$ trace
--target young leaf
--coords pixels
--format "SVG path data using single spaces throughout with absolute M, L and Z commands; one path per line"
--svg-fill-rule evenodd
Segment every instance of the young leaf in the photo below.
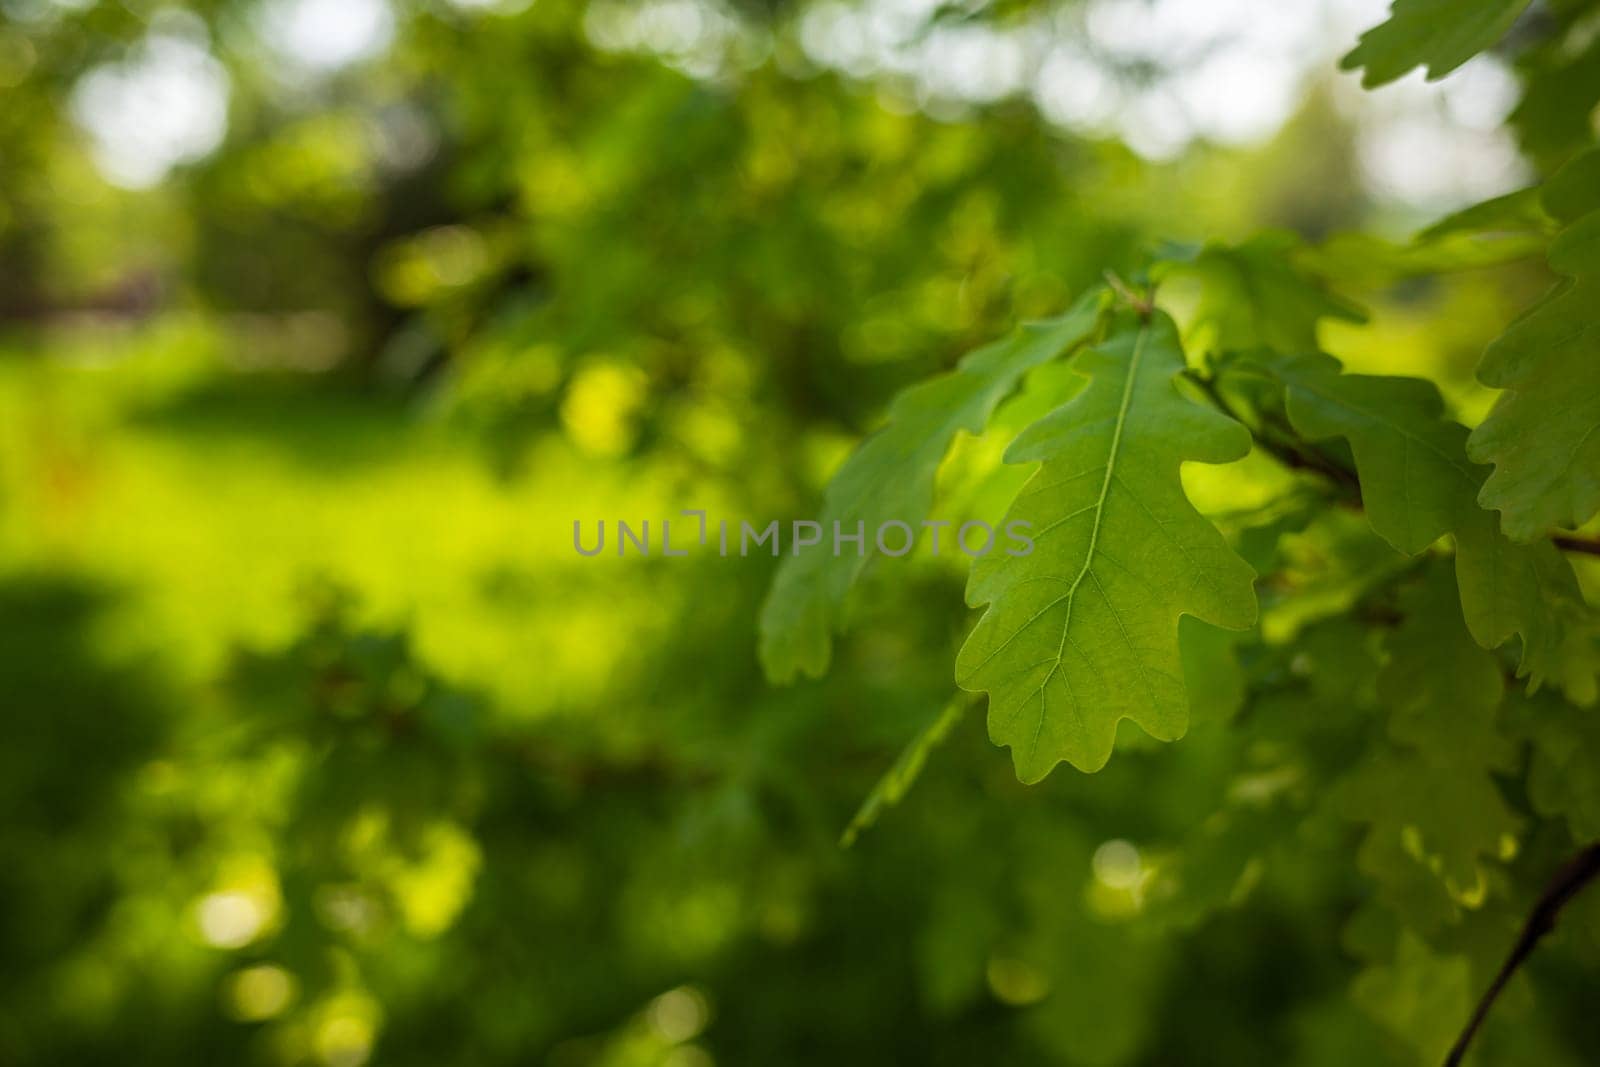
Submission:
M 936 472 L 958 431 L 981 432 L 996 407 L 1032 368 L 1055 358 L 1089 338 L 1100 321 L 1106 295 L 1097 288 L 1059 318 L 1022 325 L 1008 337 L 972 352 L 951 372 L 907 389 L 892 402 L 887 425 L 866 440 L 838 471 L 827 489 L 821 519 L 825 542 L 810 551 L 787 556 L 779 567 L 760 614 L 760 656 L 768 679 L 787 684 L 800 672 L 815 677 L 826 672 L 844 601 L 871 553 L 873 532 L 883 521 L 898 520 L 916 526 L 930 513 Z M 862 521 L 867 532 L 864 552 L 831 553 L 827 542 L 836 521 L 852 533 Z
M 1496 42 L 1528 4 L 1528 0 L 1394 0 L 1388 20 L 1363 34 L 1356 48 L 1341 59 L 1341 69 L 1352 70 L 1365 67 L 1362 85 L 1370 89 L 1394 81 L 1421 64 L 1427 67 L 1429 81 L 1441 78 Z
M 1479 498 L 1482 506 L 1500 511 L 1505 532 L 1516 541 L 1534 541 L 1556 526 L 1578 527 L 1600 510 L 1600 315 L 1600 212 L 1595 210 L 1564 231 L 1550 247 L 1550 266 L 1569 279 L 1491 344 L 1477 373 L 1482 383 L 1505 391 L 1469 441 L 1469 453 L 1475 461 L 1495 464 Z
M 1129 718 L 1158 739 L 1173 740 L 1185 732 L 1188 710 L 1178 639 L 1179 618 L 1184 613 L 1232 630 L 1248 628 L 1256 616 L 1252 571 L 1186 498 L 1179 475 L 1183 461 L 1223 463 L 1244 457 L 1250 444 L 1246 429 L 1179 393 L 1174 380 L 1186 367 L 1175 327 L 1164 313 L 1154 312 L 1147 322 L 1128 312 L 1117 317 L 1109 340 L 1079 356 L 1078 367 L 1091 379 L 1082 393 L 1023 433 L 1008 452 L 1007 462 L 1043 462 L 1007 513 L 1006 522 L 1031 522 L 1036 549 L 1024 557 L 995 553 L 974 562 L 968 589 L 969 604 L 989 607 L 957 656 L 957 682 L 965 689 L 990 693 L 989 730 L 993 742 L 1011 747 L 1017 775 L 1025 782 L 1039 781 L 1062 759 L 1085 771 L 1099 770 L 1109 758 L 1119 720 Z

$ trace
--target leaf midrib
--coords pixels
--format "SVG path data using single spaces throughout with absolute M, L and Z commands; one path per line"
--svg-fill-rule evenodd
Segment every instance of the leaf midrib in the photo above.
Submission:
M 1100 492 L 1095 505 L 1088 546 L 1082 567 L 1063 596 L 1066 603 L 1066 614 L 1053 663 L 1039 686 L 1040 706 L 1036 728 L 1030 741 L 1029 758 L 1033 758 L 1046 716 L 1047 687 L 1062 664 L 1069 635 L 1076 592 L 1091 570 L 1103 521 L 1105 504 L 1114 479 L 1124 429 L 1131 406 L 1132 395 L 1149 330 L 1146 323 L 1139 330 L 1129 362 Z

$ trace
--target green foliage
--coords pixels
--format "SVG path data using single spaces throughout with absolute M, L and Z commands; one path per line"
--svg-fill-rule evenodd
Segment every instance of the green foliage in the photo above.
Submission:
M 956 679 L 964 688 L 990 692 L 990 736 L 1010 748 L 1020 779 L 1037 782 L 1063 759 L 1092 772 L 1109 759 L 1119 720 L 1129 718 L 1159 740 L 1172 740 L 1184 733 L 1188 711 L 1178 643 L 1179 616 L 1186 613 L 1218 626 L 1242 630 L 1255 620 L 1251 570 L 1188 503 L 1178 476 L 1183 460 L 1223 463 L 1241 458 L 1249 448 L 1246 431 L 1177 391 L 1184 360 L 1174 324 L 1165 314 L 1122 313 L 1114 320 L 1106 340 L 1084 352 L 1076 364 L 1091 381 L 1082 393 L 1023 433 L 1006 453 L 1008 462 L 1041 464 L 1004 519 L 1031 523 L 1036 550 L 1022 557 L 992 553 L 974 564 L 966 596 L 970 604 L 989 607 L 957 657 Z
M 884 810 L 900 803 L 911 789 L 933 750 L 944 741 L 952 729 L 968 710 L 966 699 L 955 698 L 915 736 L 867 795 L 841 835 L 840 844 L 843 849 L 852 847 L 861 834 L 875 825 Z
M 1426 66 L 1429 79 L 1440 79 L 1498 40 L 1528 5 L 1528 0 L 1395 0 L 1388 21 L 1363 34 L 1357 47 L 1344 57 L 1340 66 L 1351 70 L 1364 68 L 1362 86 L 1372 88 L 1391 82 L 1418 66 Z
M 1361 851 L 1376 875 L 1400 900 L 1417 864 L 1440 878 L 1449 896 L 1460 898 L 1482 892 L 1487 878 L 1485 863 L 1499 854 L 1505 842 L 1514 841 L 1518 823 L 1497 788 L 1493 775 L 1515 769 L 1515 749 L 1495 728 L 1504 687 L 1496 659 L 1475 646 L 1462 621 L 1460 606 L 1448 568 L 1434 566 L 1402 602 L 1406 617 L 1386 643 L 1388 659 L 1377 678 L 1377 695 L 1392 715 L 1387 731 L 1395 744 L 1381 747 L 1340 786 L 1341 801 L 1355 818 L 1371 825 Z M 1392 868 L 1375 858 L 1393 855 Z
M 1474 431 L 1468 448 L 1473 460 L 1496 466 L 1480 493 L 1481 505 L 1502 512 L 1505 532 L 1516 541 L 1530 542 L 1554 526 L 1578 527 L 1600 510 L 1600 331 L 1592 315 L 1600 294 L 1600 187 L 1595 180 L 1600 160 L 1600 150 L 1575 160 L 1552 179 L 1544 200 L 1550 214 L 1569 224 L 1549 247 L 1550 268 L 1568 279 L 1489 346 L 1478 374 L 1485 384 L 1504 391 L 1483 423 Z
M 1458 1019 L 1468 1010 L 1473 994 L 1470 968 L 1465 958 L 1436 954 L 1416 935 L 1403 935 L 1394 965 L 1375 968 L 1363 974 L 1353 989 L 1353 996 L 1386 1025 L 1415 1048 L 1419 1063 L 1439 1063 L 1454 1041 L 1456 1027 L 1452 1020 Z
M 1104 768 L 1115 747 L 1138 752 L 1140 740 L 1116 729 L 1126 717 L 1160 740 L 1226 727 L 1243 705 L 1259 732 L 1272 717 L 1367 709 L 1384 717 L 1340 769 L 1320 769 L 1330 809 L 1364 826 L 1356 867 L 1377 886 L 1381 909 L 1366 912 L 1348 935 L 1369 964 L 1354 987 L 1355 1000 L 1426 1060 L 1444 1055 L 1505 940 L 1506 869 L 1529 837 L 1528 814 L 1507 797 L 1501 782 L 1522 772 L 1521 741 L 1534 743 L 1526 787 L 1538 818 L 1567 818 L 1577 840 L 1593 834 L 1587 723 L 1600 672 L 1600 628 L 1565 547 L 1595 512 L 1591 363 L 1592 295 L 1587 289 L 1596 154 L 1580 156 L 1549 182 L 1456 212 L 1401 247 L 1356 234 L 1311 249 L 1289 234 L 1269 234 L 1238 244 L 1169 245 L 1148 264 L 1149 276 L 1173 286 L 1191 353 L 1186 359 L 1175 323 L 1146 296 L 1115 283 L 1119 307 L 1105 336 L 1073 361 L 1089 384 L 1015 437 L 1006 461 L 1041 464 L 1004 516 L 1040 530 L 1036 554 L 986 557 L 972 563 L 967 600 L 986 609 L 955 660 L 958 684 L 988 694 L 990 740 L 1010 747 L 1018 778 L 1037 783 L 1063 758 L 1083 771 Z M 1329 282 L 1369 285 L 1518 261 L 1545 249 L 1566 283 L 1489 348 L 1479 378 L 1502 393 L 1476 431 L 1453 419 L 1436 383 L 1417 377 L 1349 373 L 1321 350 L 1329 323 L 1360 324 L 1367 318 Z M 1470 16 L 1404 3 L 1346 59 L 1376 85 L 1423 64 L 1438 78 L 1499 38 L 1524 4 L 1481 4 Z M 1182 462 L 1225 463 L 1245 457 L 1245 433 L 1254 441 L 1251 458 L 1279 468 L 1258 509 L 1206 515 L 1192 505 Z M 1230 860 L 1229 835 L 1250 822 L 1219 812 L 1194 847 L 1216 851 L 1213 866 L 1186 855 L 1165 876 L 1221 901 L 1249 883 L 1250 863 Z M 1278 691 L 1283 669 L 1308 677 L 1304 704 Z M 915 740 L 896 768 L 923 766 L 934 731 Z M 908 774 L 894 773 L 892 799 L 899 802 Z M 875 814 L 886 796 L 879 787 L 864 810 Z
M 958 432 L 981 433 L 995 409 L 1030 370 L 1067 352 L 1088 338 L 1099 324 L 1104 305 L 1102 294 L 1093 290 L 1060 318 L 1022 326 L 1009 338 L 972 353 L 952 373 L 905 391 L 890 406 L 887 426 L 862 445 L 831 480 L 819 521 L 829 537 L 837 524 L 866 530 L 868 540 L 883 522 L 894 520 L 910 524 L 915 533 L 930 512 L 936 473 Z M 778 682 L 790 682 L 798 671 L 817 677 L 828 667 L 831 639 L 850 589 L 876 545 L 857 553 L 792 552 L 779 568 L 761 615 L 761 658 L 768 675 Z
M 1523 636 L 1518 672 L 1528 676 L 1533 689 L 1547 676 L 1564 689 L 1577 704 L 1592 704 L 1597 690 L 1593 619 L 1568 562 L 1548 540 L 1527 547 L 1511 543 L 1496 527 L 1493 520 L 1478 515 L 1471 526 L 1457 534 L 1457 572 L 1470 630 L 1483 647 L 1500 647 L 1515 633 Z
M 1533 808 L 1542 816 L 1565 820 L 1574 840 L 1589 840 L 1600 837 L 1600 761 L 1600 716 L 1547 697 L 1514 701 L 1512 708 L 1517 734 L 1531 741 L 1528 791 Z
M 1221 381 L 1262 369 L 1283 385 L 1291 427 L 1310 441 L 1339 437 L 1349 442 L 1359 476 L 1362 503 L 1374 530 L 1398 551 L 1415 556 L 1447 533 L 1455 536 L 1462 603 L 1471 632 L 1485 648 L 1497 648 L 1515 634 L 1522 638 L 1520 674 L 1529 676 L 1533 689 L 1552 676 L 1582 703 L 1594 699 L 1596 667 L 1582 631 L 1569 632 L 1582 597 L 1571 569 L 1550 543 L 1522 547 L 1507 540 L 1475 502 L 1487 472 L 1467 460 L 1465 428 L 1443 418 L 1443 405 L 1433 384 L 1413 379 L 1341 374 L 1337 361 L 1324 356 L 1293 356 L 1280 359 L 1247 361 L 1225 371 Z
M 1600 98 L 1600 40 L 1590 30 L 1596 6 L 1592 0 L 1564 0 L 1541 11 L 1541 30 L 1517 63 L 1524 83 L 1521 98 L 1509 119 L 1525 151 L 1545 167 L 1557 166 L 1593 140 L 1591 115 Z
M 1294 356 L 1273 362 L 1271 370 L 1285 387 L 1287 415 L 1293 428 L 1313 442 L 1339 436 L 1349 442 L 1360 478 L 1362 503 L 1374 530 L 1400 552 L 1413 556 L 1468 520 L 1476 479 L 1464 456 L 1465 429 L 1443 419 L 1443 406 L 1435 385 L 1419 380 L 1343 374 L 1337 360 L 1314 356 Z
M 1261 234 L 1237 245 L 1211 241 L 1190 255 L 1173 255 L 1159 266 L 1179 274 L 1191 273 L 1201 280 L 1200 300 L 1193 317 L 1207 328 L 1209 342 L 1217 348 L 1236 351 L 1263 348 L 1293 353 L 1316 348 L 1318 323 L 1327 318 L 1360 323 L 1365 317 L 1351 302 L 1341 299 L 1304 270 L 1297 269 L 1293 259 L 1302 252 L 1301 241 L 1288 233 Z
M 1504 131 L 1525 153 L 1524 187 L 1430 220 L 1364 172 L 1395 96 L 1364 108 L 1312 77 L 1291 121 L 1259 147 L 1193 142 L 1170 162 L 1147 157 L 1216 55 L 1168 53 L 1141 5 L 1019 0 L 941 5 L 923 24 L 905 3 L 384 0 L 371 52 L 329 67 L 283 45 L 299 3 L 222 0 L 187 5 L 0 0 L 0 997 L 0 1063 L 628 1067 L 835 1063 L 1437 1067 L 1561 864 L 1600 834 L 1600 543 L 1595 352 L 1600 1 L 1401 0 L 1346 60 L 1375 85 L 1423 65 L 1436 78 L 1491 47 L 1521 93 Z M 86 85 L 162 49 L 228 81 L 226 139 L 143 191 L 108 184 L 83 121 Z M 1600 907 L 1585 890 L 1490 1013 L 1469 1062 L 1579 1067 L 1592 1057 Z M 825 547 L 796 554 L 578 557 L 571 522 L 674 519 L 689 506 L 721 519 L 820 520 Z M 874 525 L 948 519 L 940 557 L 876 552 Z M 1105 79 L 1126 112 L 1065 125 L 1081 72 Z M 968 519 L 996 527 L 993 551 L 972 562 L 950 540 Z M 927 88 L 928 73 L 995 76 L 1005 95 Z M 1008 555 L 1016 520 L 1032 523 L 1033 553 Z M 825 551 L 836 519 L 863 551 Z

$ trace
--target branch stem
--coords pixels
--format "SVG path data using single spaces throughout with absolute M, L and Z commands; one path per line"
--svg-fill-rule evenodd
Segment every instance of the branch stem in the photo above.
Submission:
M 1600 537 L 1588 538 L 1575 535 L 1557 534 L 1552 539 L 1556 546 L 1562 550 L 1582 554 L 1600 556 Z
M 1220 412 L 1250 429 L 1257 445 L 1286 467 L 1295 470 L 1307 470 L 1321 475 L 1334 483 L 1356 504 L 1360 504 L 1360 487 L 1357 475 L 1298 438 L 1289 426 L 1271 418 L 1263 418 L 1259 425 L 1252 426 L 1227 400 L 1218 388 L 1214 377 L 1200 375 L 1191 371 L 1185 374 Z
M 1308 471 L 1321 475 L 1336 484 L 1344 493 L 1353 506 L 1361 507 L 1361 490 L 1358 476 L 1301 438 L 1282 420 L 1264 416 L 1257 425 L 1251 425 L 1226 399 L 1218 388 L 1214 377 L 1202 375 L 1191 370 L 1184 374 L 1219 412 L 1249 428 L 1256 444 L 1287 468 Z M 1556 533 L 1549 538 L 1557 548 L 1570 553 L 1600 556 L 1600 537 L 1588 537 L 1572 534 Z
M 1444 1062 L 1444 1067 L 1459 1067 L 1472 1041 L 1504 987 L 1545 936 L 1553 930 L 1562 908 L 1600 875 L 1600 841 L 1589 846 L 1566 862 L 1551 879 L 1530 914 L 1515 945 L 1476 1007 L 1472 1015 Z

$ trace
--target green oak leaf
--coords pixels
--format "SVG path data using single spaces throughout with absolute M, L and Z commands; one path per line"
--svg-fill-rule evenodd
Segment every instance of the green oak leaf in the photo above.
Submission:
M 1445 561 L 1434 561 L 1402 599 L 1404 622 L 1388 636 L 1387 660 L 1376 681 L 1380 702 L 1389 713 L 1388 733 L 1396 745 L 1379 749 L 1341 782 L 1335 796 L 1346 814 L 1370 826 L 1359 853 L 1361 867 L 1379 883 L 1382 898 L 1421 928 L 1452 918 L 1460 906 L 1480 902 L 1488 884 L 1487 861 L 1514 849 L 1519 823 L 1501 795 L 1493 774 L 1517 769 L 1519 749 L 1499 731 L 1497 719 L 1505 688 L 1497 659 L 1476 644 L 1465 627 L 1454 581 Z
M 1281 232 L 1267 232 L 1240 244 L 1209 242 L 1199 248 L 1182 253 L 1175 251 L 1161 264 L 1162 271 L 1193 275 L 1201 282 L 1200 299 L 1193 316 L 1196 324 L 1206 329 L 1216 350 L 1237 350 L 1261 347 L 1291 351 L 1317 347 L 1317 325 L 1324 317 L 1359 323 L 1366 319 L 1361 309 L 1327 289 L 1320 281 L 1297 266 L 1297 257 L 1307 254 L 1298 236 Z
M 1175 380 L 1186 368 L 1175 325 L 1159 310 L 1147 318 L 1120 313 L 1106 342 L 1081 354 L 1076 367 L 1091 379 L 1083 392 L 1023 433 L 1007 453 L 1008 463 L 1042 462 L 1009 510 L 1005 522 L 1031 522 L 1035 549 L 1025 557 L 996 552 L 974 562 L 967 591 L 969 604 L 989 607 L 957 656 L 957 682 L 964 688 L 990 694 L 989 733 L 995 743 L 1011 747 L 1017 775 L 1025 782 L 1039 781 L 1062 759 L 1085 771 L 1099 770 L 1110 757 L 1119 720 L 1129 718 L 1157 739 L 1173 740 L 1187 728 L 1188 705 L 1179 646 L 1179 619 L 1186 614 L 1228 629 L 1245 629 L 1255 621 L 1254 572 L 1188 501 L 1179 476 L 1182 462 L 1225 463 L 1247 455 L 1251 439 L 1244 427 L 1179 393 Z
M 1444 406 L 1434 384 L 1420 379 L 1344 374 L 1337 359 L 1313 353 L 1272 359 L 1272 369 L 1286 387 L 1286 411 L 1296 431 L 1312 441 L 1341 437 L 1351 445 L 1360 479 L 1363 503 L 1374 530 L 1400 552 L 1414 556 L 1464 521 L 1481 478 L 1465 456 L 1466 429 L 1444 419 Z
M 1059 356 L 1088 339 L 1099 323 L 1106 302 L 1103 290 L 1090 291 L 1061 317 L 1022 325 L 1009 336 L 969 353 L 953 371 L 907 389 L 892 401 L 886 426 L 865 440 L 829 482 L 821 517 L 825 543 L 809 551 L 786 556 L 778 569 L 760 614 L 760 657 L 768 678 L 784 684 L 800 673 L 820 677 L 829 666 L 832 633 L 838 629 L 845 599 L 874 549 L 872 532 L 884 521 L 899 520 L 916 528 L 931 509 L 936 473 L 958 432 L 980 433 L 1000 402 L 1013 392 L 1028 371 Z M 867 532 L 864 553 L 827 551 L 834 520 L 851 532 L 863 521 Z
M 1583 706 L 1595 701 L 1600 660 L 1592 634 L 1593 624 L 1570 561 L 1548 540 L 1520 546 L 1506 538 L 1493 512 L 1478 510 L 1466 525 L 1456 531 L 1457 578 L 1467 623 L 1476 641 L 1485 648 L 1496 648 L 1515 634 L 1523 639 L 1518 675 L 1529 679 L 1529 691 L 1536 691 L 1546 679 L 1564 690 L 1570 699 Z
M 1551 527 L 1581 525 L 1600 510 L 1600 313 L 1600 211 L 1589 213 L 1558 236 L 1550 248 L 1549 261 L 1553 269 L 1567 278 L 1550 296 L 1511 325 L 1503 335 L 1491 344 L 1478 371 L 1479 381 L 1504 391 L 1469 441 L 1469 453 L 1475 461 L 1495 465 L 1478 498 L 1483 506 L 1501 512 L 1503 529 L 1512 539 L 1524 542 L 1543 537 Z
M 1545 183 L 1540 192 L 1541 205 L 1548 215 L 1563 223 L 1571 223 L 1594 211 L 1600 210 L 1600 148 L 1594 148 L 1575 157 L 1568 162 Z
M 1374 533 L 1367 519 L 1344 508 L 1325 508 L 1301 530 L 1283 534 L 1273 558 L 1257 572 L 1275 577 L 1260 589 L 1262 636 L 1272 643 L 1301 639 L 1306 628 L 1341 617 L 1408 568 L 1410 560 Z
M 1299 256 L 1300 265 L 1328 280 L 1374 288 L 1395 284 L 1403 279 L 1473 270 L 1544 255 L 1557 226 L 1544 204 L 1541 187 L 1532 186 L 1475 204 L 1442 218 L 1404 242 L 1395 242 L 1374 234 L 1355 231 L 1338 233 Z
M 1418 66 L 1427 66 L 1429 81 L 1441 78 L 1498 41 L 1528 4 L 1529 0 L 1394 0 L 1388 21 L 1362 34 L 1357 47 L 1341 59 L 1341 70 L 1364 69 L 1362 85 L 1369 89 L 1396 80 Z
M 1375 887 L 1374 900 L 1385 914 L 1391 914 L 1420 933 L 1435 932 L 1460 922 L 1462 905 L 1416 847 L 1418 838 L 1393 821 L 1383 822 L 1380 807 L 1388 796 L 1393 803 L 1392 791 L 1369 767 L 1364 770 L 1373 778 L 1364 786 L 1374 794 L 1373 805 L 1365 815 L 1351 804 L 1353 777 L 1344 780 L 1332 794 L 1337 805 L 1345 805 L 1345 813 L 1372 824 L 1359 844 L 1354 857 L 1356 869 Z M 1390 773 L 1410 774 L 1405 764 L 1392 764 Z
M 1404 622 L 1389 635 L 1385 648 L 1389 658 L 1377 677 L 1378 696 L 1390 715 L 1389 734 L 1399 743 L 1420 752 L 1426 759 L 1465 771 L 1471 769 L 1511 771 L 1516 767 L 1516 751 L 1495 728 L 1495 717 L 1506 688 L 1497 658 L 1477 645 L 1465 626 L 1455 581 L 1444 561 L 1433 561 L 1419 586 L 1409 590 L 1403 602 Z
M 1549 231 L 1550 219 L 1542 203 L 1540 187 L 1531 186 L 1477 203 L 1453 213 L 1435 222 L 1416 235 L 1417 243 L 1426 243 L 1461 234 L 1476 235 L 1494 233 L 1541 233 Z
M 1373 234 L 1353 232 L 1336 234 L 1302 257 L 1305 266 L 1330 281 L 1372 289 L 1387 287 L 1408 279 L 1476 270 L 1543 256 L 1548 246 L 1551 221 L 1542 215 L 1518 220 L 1515 205 L 1490 205 L 1487 201 L 1480 216 L 1449 217 L 1421 232 L 1408 242 L 1395 242 Z
M 1374 531 L 1397 550 L 1415 556 L 1445 534 L 1455 535 L 1460 595 L 1468 629 L 1483 648 L 1496 648 L 1515 634 L 1523 639 L 1519 674 L 1528 677 L 1533 689 L 1551 678 L 1579 702 L 1594 698 L 1596 661 L 1574 619 L 1583 599 L 1570 565 L 1548 540 L 1526 546 L 1512 543 L 1499 530 L 1493 514 L 1475 503 L 1488 470 L 1466 458 L 1467 429 L 1445 418 L 1444 406 L 1435 386 L 1421 379 L 1343 374 L 1337 360 L 1321 354 L 1283 356 L 1261 352 L 1227 373 L 1248 373 L 1252 366 L 1276 378 L 1285 388 L 1287 414 L 1296 431 L 1311 440 L 1344 438 L 1354 454 L 1367 516 Z
M 1582 843 L 1600 838 L 1600 716 L 1544 694 L 1513 704 L 1513 725 L 1517 734 L 1531 741 L 1527 787 L 1529 801 L 1536 813 L 1549 818 L 1565 818 L 1574 841 Z
M 1519 64 L 1523 82 L 1522 98 L 1507 121 L 1516 129 L 1523 150 L 1538 161 L 1560 160 L 1574 149 L 1588 143 L 1594 134 L 1590 119 L 1600 99 L 1600 39 L 1583 30 L 1553 37 L 1533 54 L 1521 57 Z M 1582 22 L 1582 7 L 1573 12 Z

